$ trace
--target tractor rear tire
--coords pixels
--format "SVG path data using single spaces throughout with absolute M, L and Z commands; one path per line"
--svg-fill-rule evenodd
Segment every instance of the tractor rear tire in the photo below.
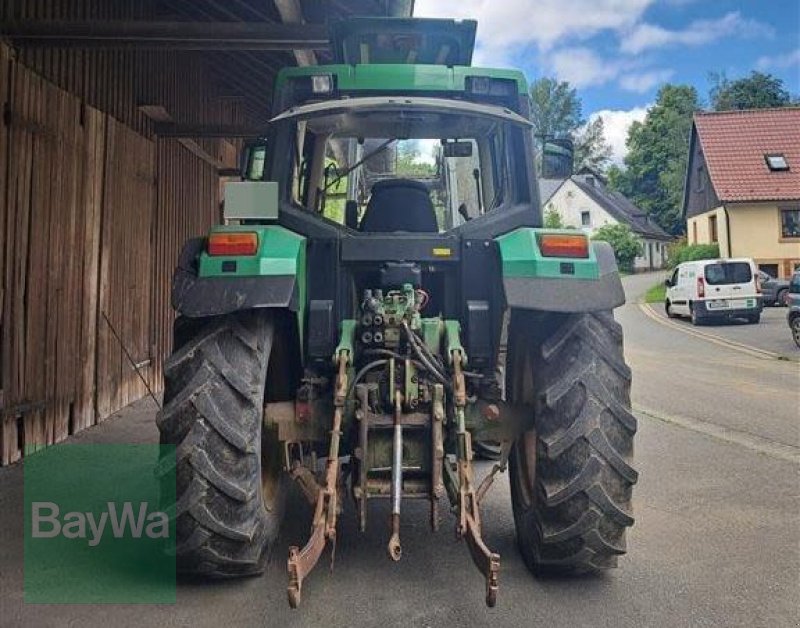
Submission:
M 250 311 L 230 315 L 200 319 L 177 319 L 175 327 L 175 349 L 164 365 L 165 381 L 164 405 L 157 418 L 161 444 L 175 444 L 175 470 L 176 564 L 179 572 L 212 577 L 236 577 L 262 573 L 268 548 L 277 536 L 282 518 L 283 487 L 280 460 L 269 437 L 262 434 L 263 407 L 267 369 L 272 345 L 274 325 L 271 316 L 263 312 Z
M 510 459 L 510 483 L 518 544 L 526 565 L 535 575 L 588 573 L 617 566 L 617 557 L 626 552 L 625 530 L 633 524 L 631 497 L 638 475 L 632 466 L 634 435 L 638 426 L 630 405 L 631 373 L 623 358 L 622 330 L 611 312 L 564 314 L 526 312 L 512 317 L 508 343 L 509 351 L 507 390 L 512 402 L 531 404 L 534 409 L 533 426 L 514 443 Z

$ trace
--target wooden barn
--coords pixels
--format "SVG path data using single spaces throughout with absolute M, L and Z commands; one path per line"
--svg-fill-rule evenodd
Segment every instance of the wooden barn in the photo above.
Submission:
M 258 133 L 269 117 L 272 85 L 276 72 L 286 64 L 313 64 L 327 59 L 327 23 L 353 15 L 410 16 L 414 0 L 0 0 L 0 377 L 0 461 L 5 465 L 99 422 L 126 405 L 161 386 L 163 359 L 170 350 L 172 314 L 169 302 L 170 277 L 182 243 L 220 219 L 222 181 L 237 174 L 238 152 L 243 139 Z

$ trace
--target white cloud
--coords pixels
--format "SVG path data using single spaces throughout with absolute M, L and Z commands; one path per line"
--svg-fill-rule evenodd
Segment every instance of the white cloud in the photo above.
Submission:
M 670 79 L 674 74 L 674 70 L 668 69 L 663 69 L 659 70 L 651 70 L 640 72 L 634 72 L 621 76 L 619 80 L 620 85 L 624 90 L 640 93 L 646 92 Z
M 592 113 L 589 117 L 589 122 L 599 117 L 603 119 L 605 137 L 612 148 L 612 162 L 621 165 L 627 152 L 626 141 L 629 127 L 635 121 L 643 121 L 647 113 L 648 105 L 626 110 L 602 110 Z
M 562 48 L 549 55 L 549 63 L 558 78 L 570 82 L 574 87 L 581 88 L 597 85 L 601 85 L 615 78 L 621 69 L 619 63 L 603 59 L 587 48 L 578 47 L 576 48 Z
M 546 55 L 544 63 L 550 68 L 558 79 L 570 82 L 575 87 L 580 89 L 604 84 L 617 79 L 621 88 L 632 92 L 643 93 L 670 79 L 675 71 L 671 69 L 644 69 L 640 61 L 635 59 L 612 59 L 600 57 L 587 47 L 560 48 Z
M 786 53 L 773 56 L 762 56 L 757 60 L 756 65 L 759 69 L 763 70 L 772 68 L 781 69 L 787 69 L 794 66 L 800 66 L 800 48 Z
M 509 52 L 534 45 L 544 52 L 568 40 L 586 40 L 605 30 L 623 30 L 632 28 L 640 19 L 644 12 L 655 0 L 548 0 L 416 0 L 414 14 L 418 17 L 430 17 L 468 19 L 477 19 L 479 45 L 476 54 L 483 62 L 490 63 L 496 59 L 507 64 Z
M 686 28 L 679 30 L 669 30 L 657 25 L 646 23 L 636 24 L 623 38 L 621 44 L 621 50 L 626 53 L 637 54 L 650 49 L 676 45 L 689 46 L 698 46 L 732 36 L 745 37 L 771 37 L 775 31 L 769 26 L 755 20 L 743 18 L 740 12 L 730 12 L 718 19 L 709 19 L 692 21 Z

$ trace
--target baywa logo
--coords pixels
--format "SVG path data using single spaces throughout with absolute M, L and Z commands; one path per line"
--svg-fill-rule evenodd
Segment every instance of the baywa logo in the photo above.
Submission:
M 175 603 L 175 522 L 169 513 L 175 502 L 175 446 L 143 445 L 88 445 L 68 444 L 50 447 L 27 457 L 24 466 L 25 502 L 25 603 Z
M 58 505 L 52 502 L 33 502 L 32 507 L 32 527 L 31 536 L 38 539 L 55 537 L 60 534 L 69 539 L 86 539 L 90 547 L 96 547 L 102 539 L 109 523 L 112 536 L 119 539 L 128 534 L 131 538 L 141 539 L 143 534 L 151 539 L 169 539 L 169 516 L 164 512 L 157 511 L 148 513 L 148 502 L 139 503 L 138 514 L 134 516 L 134 505 L 129 502 L 124 503 L 119 513 L 115 502 L 107 502 L 107 508 L 97 519 L 93 512 L 69 512 L 59 519 L 60 509 Z

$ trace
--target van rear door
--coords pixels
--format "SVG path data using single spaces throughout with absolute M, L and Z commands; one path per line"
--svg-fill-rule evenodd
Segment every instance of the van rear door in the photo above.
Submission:
M 720 261 L 705 265 L 703 272 L 703 277 L 705 285 L 705 293 L 706 305 L 709 310 L 716 309 L 747 309 L 757 307 L 757 293 L 752 264 L 747 261 Z

